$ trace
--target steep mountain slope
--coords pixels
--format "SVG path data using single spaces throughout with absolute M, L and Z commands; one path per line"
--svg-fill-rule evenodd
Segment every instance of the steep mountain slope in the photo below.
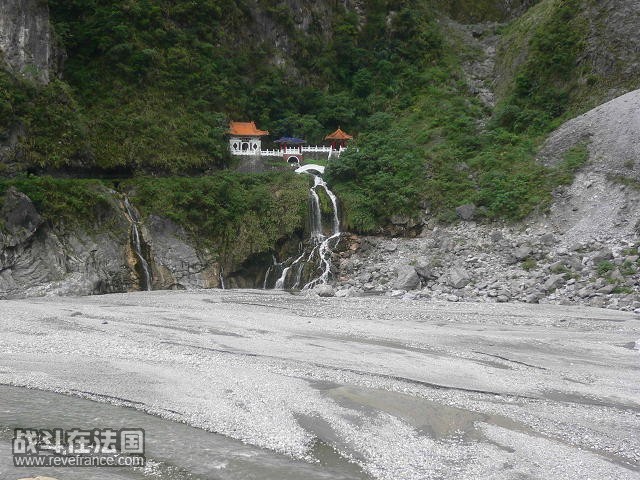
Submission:
M 613 237 L 618 239 L 631 238 L 640 233 L 640 145 L 638 141 L 640 135 L 640 90 L 636 90 L 598 107 L 564 124 L 549 137 L 539 154 L 539 158 L 548 165 L 558 162 L 567 152 L 579 145 L 588 145 L 589 157 L 584 167 L 580 169 L 574 181 L 558 198 L 550 212 L 549 221 L 556 229 L 562 231 L 568 243 Z
M 6 16 L 0 26 L 0 40 L 7 69 L 0 71 L 0 168 L 2 193 L 13 187 L 29 195 L 49 229 L 45 233 L 79 238 L 97 226 L 82 221 L 105 190 L 129 194 L 141 211 L 143 224 L 163 231 L 183 232 L 188 244 L 208 266 L 223 267 L 231 275 L 259 257 L 270 262 L 272 253 L 303 232 L 306 184 L 279 173 L 267 177 L 220 174 L 220 169 L 236 167 L 225 146 L 224 133 L 229 119 L 253 119 L 274 135 L 294 134 L 315 142 L 337 125 L 358 134 L 355 147 L 328 167 L 326 177 L 340 197 L 345 228 L 358 232 L 416 235 L 436 221 L 452 222 L 460 216 L 477 220 L 517 220 L 547 213 L 557 189 L 570 184 L 587 157 L 584 148 L 571 149 L 551 162 L 538 162 L 536 155 L 550 133 L 565 121 L 617 95 L 638 87 L 637 1 L 631 0 L 589 1 L 585 0 L 497 1 L 388 0 L 319 2 L 303 0 L 199 0 L 187 2 L 141 0 L 97 2 L 90 0 L 23 2 L 12 0 L 2 5 Z M 42 174 L 70 177 L 100 177 L 96 188 L 39 179 Z M 34 34 L 35 43 L 10 41 L 26 28 Z M 241 234 L 252 241 L 240 246 L 231 240 Z M 263 219 L 273 219 L 278 226 L 264 230 Z M 60 186 L 60 192 L 47 202 L 49 191 Z M 136 275 L 122 285 L 136 287 Z M 279 210 L 289 200 L 290 209 Z
M 518 223 L 479 224 L 474 222 L 448 226 L 429 225 L 417 239 L 354 238 L 352 247 L 341 256 L 338 295 L 358 295 L 364 292 L 373 291 L 401 296 L 453 301 L 473 301 L 504 302 L 514 300 L 532 303 L 569 303 L 628 310 L 640 309 L 640 153 L 637 140 L 640 136 L 640 90 L 636 90 L 598 107 L 562 125 L 546 141 L 538 156 L 540 162 L 551 166 L 565 162 L 579 153 L 579 165 L 573 182 L 557 189 L 549 211 Z

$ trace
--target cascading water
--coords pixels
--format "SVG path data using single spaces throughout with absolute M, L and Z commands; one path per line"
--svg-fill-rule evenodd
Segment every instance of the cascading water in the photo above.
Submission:
M 138 226 L 139 224 L 139 218 L 136 211 L 131 205 L 128 198 L 125 195 L 124 204 L 127 214 L 131 221 L 131 237 L 133 249 L 138 261 L 142 273 L 141 284 L 140 286 L 142 290 L 151 291 L 152 287 L 152 275 L 148 263 L 143 254 L 140 234 Z
M 341 236 L 337 197 L 328 187 L 322 177 L 310 171 L 306 171 L 302 173 L 313 175 L 314 183 L 310 190 L 309 201 L 309 223 L 310 237 L 300 255 L 278 264 L 274 258 L 273 265 L 268 269 L 264 282 L 264 288 L 268 288 L 269 276 L 274 272 L 281 271 L 275 282 L 275 289 L 310 289 L 318 285 L 328 283 L 331 275 L 332 261 L 332 254 Z M 329 199 L 332 211 L 330 225 L 324 226 L 321 200 L 320 196 L 324 192 Z
M 220 286 L 220 289 L 225 290 L 226 288 L 224 277 L 224 269 L 221 265 L 219 275 Z

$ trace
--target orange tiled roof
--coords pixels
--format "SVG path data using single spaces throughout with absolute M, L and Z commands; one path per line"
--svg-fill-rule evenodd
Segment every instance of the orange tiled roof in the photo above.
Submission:
M 349 140 L 354 138 L 350 135 L 346 133 L 339 128 L 336 131 L 331 134 L 326 136 L 324 140 Z
M 230 124 L 230 128 L 228 133 L 232 135 L 243 136 L 264 136 L 269 134 L 269 132 L 257 129 L 255 122 L 233 122 L 233 120 Z

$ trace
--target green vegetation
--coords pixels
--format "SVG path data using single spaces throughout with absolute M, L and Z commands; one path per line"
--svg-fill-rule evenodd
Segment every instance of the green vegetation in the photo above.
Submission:
M 596 266 L 598 275 L 601 276 L 605 276 L 607 275 L 615 269 L 615 265 L 611 262 L 607 261 L 602 261 L 604 262 L 601 262 Z
M 445 221 L 454 220 L 457 205 L 475 203 L 479 217 L 517 219 L 547 207 L 554 187 L 567 183 L 588 157 L 585 146 L 569 151 L 562 165 L 548 169 L 535 162 L 534 155 L 547 133 L 574 112 L 590 73 L 579 62 L 587 31 L 579 0 L 543 0 L 527 14 L 501 30 L 505 41 L 528 53 L 519 59 L 503 57 L 513 66 L 500 88 L 500 101 L 493 112 L 470 93 L 460 63 L 473 54 L 440 18 L 443 11 L 465 21 L 505 18 L 504 4 L 495 0 L 443 2 L 439 0 L 371 0 L 363 3 L 360 17 L 337 2 L 311 2 L 304 8 L 310 28 L 302 29 L 299 17 L 282 0 L 197 0 L 186 2 L 163 0 L 48 0 L 57 36 L 68 55 L 62 80 L 41 88 L 0 73 L 0 135 L 6 136 L 13 125 L 22 124 L 26 133 L 13 158 L 28 171 L 45 172 L 88 170 L 98 174 L 198 175 L 231 165 L 224 139 L 228 119 L 252 119 L 275 136 L 296 135 L 315 143 L 337 126 L 360 133 L 354 149 L 328 165 L 326 177 L 341 199 L 346 228 L 364 232 L 380 231 L 394 214 L 417 218 L 425 209 Z M 242 208 L 252 209 L 262 197 L 264 219 L 276 219 L 281 212 L 269 189 L 289 176 L 251 179 L 221 173 L 218 178 L 132 180 L 138 191 L 137 202 L 154 211 L 165 212 L 202 238 L 220 238 L 227 252 L 239 228 Z M 249 197 L 246 202 L 234 197 L 231 210 L 220 208 L 219 199 L 233 198 L 215 189 L 235 187 Z M 277 236 L 274 229 L 250 241 L 245 251 L 255 251 Z M 246 228 L 262 228 L 261 220 L 248 210 Z M 272 36 L 287 34 L 286 50 L 276 50 Z M 211 208 L 227 215 L 211 221 L 198 214 Z M 256 21 L 268 26 L 266 36 L 249 35 Z M 292 231 L 294 218 L 289 218 L 275 230 Z M 188 217 L 187 208 L 195 208 L 197 217 Z M 297 202 L 290 215 L 302 212 Z
M 91 159 L 87 151 L 86 134 L 86 126 L 78 110 L 78 106 L 68 85 L 57 79 L 45 87 L 37 86 L 26 81 L 17 80 L 5 71 L 0 70 L 0 141 L 6 140 L 10 128 L 18 121 L 29 134 L 14 154 L 14 161 L 19 161 L 27 167 L 47 167 L 56 169 L 72 165 L 90 166 L 85 163 Z
M 529 56 L 517 71 L 511 91 L 499 104 L 486 129 L 479 127 L 489 113 L 469 94 L 458 65 L 459 57 L 450 54 L 458 47 L 439 42 L 428 58 L 418 58 L 413 66 L 421 66 L 410 95 L 385 113 L 372 116 L 358 142 L 359 151 L 351 151 L 329 167 L 327 175 L 345 205 L 348 227 L 359 231 L 372 231 L 387 223 L 391 214 L 417 215 L 421 208 L 427 208 L 445 221 L 455 218 L 454 208 L 465 203 L 473 203 L 480 207 L 479 213 L 489 219 L 500 218 L 519 219 L 550 204 L 552 190 L 559 184 L 566 183 L 587 157 L 585 147 L 569 152 L 563 164 L 556 168 L 544 168 L 535 161 L 534 156 L 543 137 L 564 119 L 570 102 L 572 87 L 580 76 L 576 66 L 585 27 L 578 18 L 580 7 L 578 0 L 567 0 L 556 4 L 530 34 L 528 44 Z M 438 29 L 429 21 L 417 24 L 433 39 Z
M 529 271 L 533 270 L 537 268 L 537 263 L 535 259 L 530 257 L 523 261 L 521 265 L 522 267 L 525 271 Z
M 563 161 L 556 169 L 558 183 L 563 184 L 571 184 L 575 174 L 587 161 L 589 157 L 588 149 L 586 145 L 579 145 L 567 151 L 564 156 Z
M 617 294 L 634 294 L 636 291 L 632 288 L 628 286 L 624 286 L 618 285 L 612 292 L 612 293 Z
M 634 275 L 637 271 L 637 267 L 633 263 L 629 261 L 625 261 L 620 267 L 620 271 L 623 276 L 627 276 Z
M 255 175 L 224 172 L 211 176 L 194 178 L 182 177 L 136 177 L 117 184 L 121 190 L 133 192 L 129 196 L 144 216 L 155 214 L 169 218 L 185 228 L 197 246 L 204 249 L 210 249 L 227 262 L 241 262 L 253 254 L 270 250 L 281 240 L 303 231 L 308 205 L 309 178 L 292 174 L 265 174 Z M 30 197 L 43 219 L 62 229 L 78 227 L 91 231 L 98 229 L 113 230 L 118 215 L 114 215 L 119 207 L 119 196 L 113 192 L 114 185 L 107 181 L 55 178 L 47 176 L 26 176 L 0 180 L 0 208 L 7 189 L 13 187 Z
M 76 226 L 93 227 L 105 223 L 110 217 L 109 213 L 111 209 L 109 194 L 102 183 L 95 180 L 59 179 L 45 176 L 41 177 L 31 176 L 0 180 L 0 204 L 8 187 L 13 187 L 28 196 L 44 219 L 60 227 L 72 227 Z
M 199 246 L 220 254 L 223 260 L 232 263 L 243 261 L 251 255 L 272 249 L 278 241 L 303 231 L 308 205 L 309 178 L 292 174 L 264 174 L 254 175 L 226 172 L 211 176 L 194 178 L 178 177 L 155 178 L 139 177 L 129 180 L 120 187 L 132 191 L 131 200 L 145 216 L 155 214 L 167 217 L 184 227 Z

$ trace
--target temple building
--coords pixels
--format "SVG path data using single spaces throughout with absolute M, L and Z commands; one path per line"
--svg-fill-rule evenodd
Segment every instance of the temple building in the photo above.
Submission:
M 336 131 L 330 134 L 325 137 L 325 141 L 330 142 L 332 150 L 338 150 L 346 148 L 348 141 L 353 139 L 353 136 L 349 135 L 339 128 Z
M 274 149 L 262 149 L 262 143 L 263 137 L 267 136 L 269 132 L 257 128 L 255 122 L 239 122 L 231 121 L 228 132 L 229 138 L 229 146 L 231 154 L 235 156 L 268 157 L 280 157 L 290 164 L 301 164 L 307 158 L 329 160 L 340 157 L 341 153 L 346 150 L 348 141 L 354 138 L 339 128 L 334 132 L 325 137 L 325 141 L 331 145 L 307 145 L 305 140 L 293 137 L 283 137 L 273 142 L 278 146 Z
M 249 154 L 260 155 L 262 144 L 262 137 L 268 135 L 268 131 L 259 130 L 256 126 L 254 122 L 235 122 L 231 121 L 228 133 L 230 135 L 229 140 L 230 149 L 232 154 L 241 155 L 245 155 Z

